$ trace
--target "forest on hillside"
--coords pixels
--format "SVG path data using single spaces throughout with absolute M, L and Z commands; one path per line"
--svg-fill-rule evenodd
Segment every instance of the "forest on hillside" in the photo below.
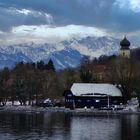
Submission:
M 15 67 L 11 69 L 5 68 L 0 71 L 0 101 L 1 105 L 5 105 L 7 101 L 12 101 L 13 105 L 15 101 L 19 101 L 21 105 L 25 105 L 27 100 L 29 105 L 33 104 L 33 100 L 37 103 L 47 98 L 63 100 L 63 94 L 65 90 L 69 90 L 73 83 L 109 83 L 116 84 L 121 90 L 123 94 L 124 98 L 124 103 L 133 96 L 140 96 L 140 61 L 139 54 L 140 50 L 136 50 L 131 54 L 133 54 L 130 59 L 126 58 L 122 58 L 114 55 L 110 56 L 102 56 L 97 59 L 90 60 L 88 57 L 83 58 L 79 67 L 71 69 L 72 68 L 56 71 L 52 59 L 46 64 L 42 61 L 35 63 L 22 63 L 24 62 L 17 63 Z

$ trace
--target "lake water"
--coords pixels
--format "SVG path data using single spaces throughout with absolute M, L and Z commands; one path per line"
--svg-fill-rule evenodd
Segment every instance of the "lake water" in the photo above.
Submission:
M 106 115 L 88 116 L 74 116 L 67 113 L 12 113 L 0 113 L 0 140 L 140 140 L 140 116 L 138 115 L 114 115 L 110 116 Z

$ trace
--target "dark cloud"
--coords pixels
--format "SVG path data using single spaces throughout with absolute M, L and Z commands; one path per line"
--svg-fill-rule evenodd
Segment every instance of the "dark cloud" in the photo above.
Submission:
M 4 31 L 8 31 L 12 28 L 11 27 L 23 25 L 35 25 L 46 24 L 50 24 L 50 23 L 52 19 L 51 15 L 49 15 L 45 13 L 38 12 L 33 10 L 18 9 L 12 8 L 0 8 L 0 30 Z
M 2 13 L 0 17 L 0 21 L 4 21 L 0 24 L 0 29 L 6 30 L 7 29 L 11 28 L 12 26 L 23 25 L 23 24 L 28 25 L 33 25 L 46 24 L 46 20 L 44 18 L 44 13 L 50 13 L 53 17 L 55 26 L 56 25 L 62 25 L 60 26 L 71 24 L 77 24 L 93 26 L 104 28 L 112 31 L 119 32 L 128 32 L 135 31 L 140 29 L 140 19 L 139 21 L 140 14 L 126 8 L 122 9 L 120 9 L 119 5 L 115 5 L 116 0 L 0 0 L 0 13 Z M 23 15 L 15 13 L 8 13 L 5 9 L 11 8 L 12 7 L 18 9 L 27 9 L 40 12 L 42 13 L 42 15 L 37 17 L 34 15 Z

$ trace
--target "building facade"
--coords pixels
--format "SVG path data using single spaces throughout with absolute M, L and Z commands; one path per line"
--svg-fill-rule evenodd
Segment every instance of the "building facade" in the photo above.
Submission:
M 66 91 L 64 95 L 65 95 L 65 107 L 68 108 L 72 108 L 70 109 L 77 108 L 85 108 L 83 107 L 92 108 L 90 107 L 97 108 L 108 107 L 115 105 L 120 105 L 122 102 L 122 94 L 120 90 L 114 85 L 110 84 L 105 84 L 81 83 L 74 83 L 71 88 L 70 90 Z

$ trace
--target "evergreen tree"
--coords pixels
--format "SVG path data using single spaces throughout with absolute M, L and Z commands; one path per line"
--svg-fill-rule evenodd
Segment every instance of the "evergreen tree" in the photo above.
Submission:
M 48 63 L 47 68 L 49 70 L 55 71 L 55 68 L 52 60 L 50 59 Z
M 7 89 L 7 82 L 9 78 L 10 73 L 9 69 L 5 67 L 1 72 L 0 70 L 0 105 L 2 103 L 3 106 L 6 104 L 9 93 Z
M 42 70 L 44 69 L 45 65 L 44 66 L 44 61 L 41 60 L 40 62 L 37 62 L 37 69 Z

